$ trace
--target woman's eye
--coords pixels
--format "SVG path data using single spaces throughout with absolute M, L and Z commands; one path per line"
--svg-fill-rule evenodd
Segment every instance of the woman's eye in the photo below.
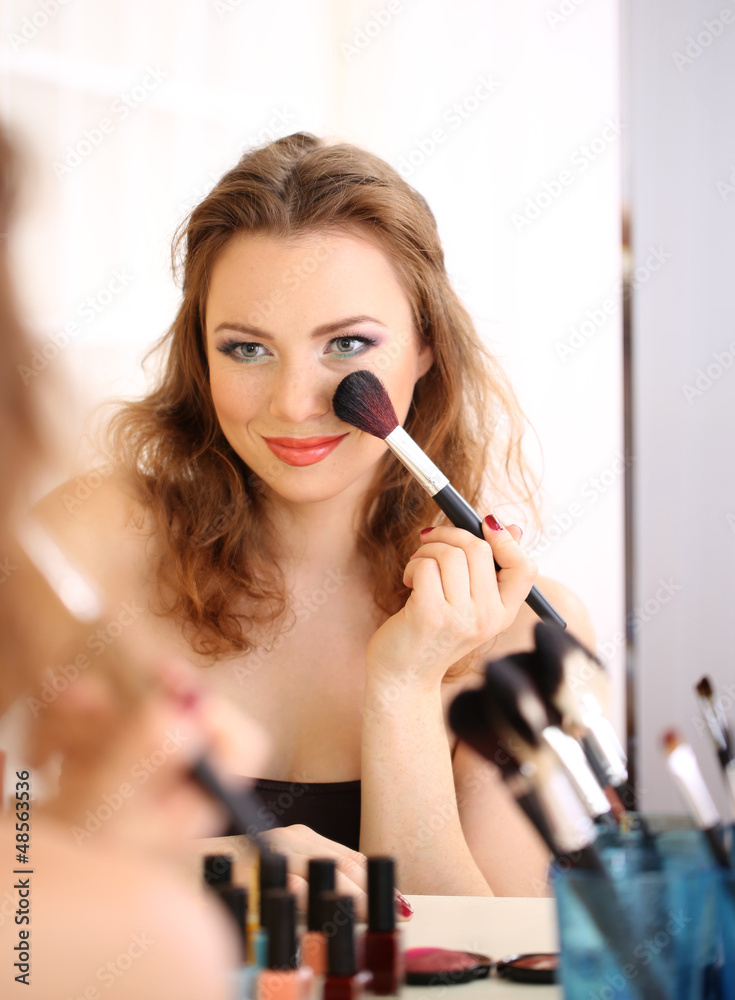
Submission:
M 237 360 L 242 361 L 258 360 L 263 357 L 267 356 L 267 349 L 261 344 L 254 342 L 234 342 L 221 345 L 218 349 L 222 352 L 231 356 Z
M 361 353 L 376 342 L 367 337 L 339 337 L 330 342 L 336 350 L 333 353 L 344 356 L 347 355 L 354 356 Z

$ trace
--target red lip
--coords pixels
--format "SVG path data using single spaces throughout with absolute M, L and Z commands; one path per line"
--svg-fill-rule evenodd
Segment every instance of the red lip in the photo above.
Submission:
M 314 464 L 329 455 L 347 435 L 348 432 L 342 435 L 325 437 L 291 438 L 264 438 L 267 445 L 276 456 L 287 464 L 294 466 L 304 466 Z

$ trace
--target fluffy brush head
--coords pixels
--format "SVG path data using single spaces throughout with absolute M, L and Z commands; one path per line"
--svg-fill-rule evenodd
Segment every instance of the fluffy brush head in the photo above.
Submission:
M 562 716 L 552 700 L 552 695 L 559 682 L 559 678 L 554 670 L 550 670 L 546 659 L 541 657 L 536 649 L 532 651 L 514 654 L 513 660 L 533 683 L 546 708 L 551 724 L 559 726 L 562 720 Z M 555 626 L 549 626 L 557 630 Z
M 491 721 L 500 729 L 506 724 L 523 740 L 534 747 L 538 744 L 540 733 L 549 723 L 547 711 L 534 685 L 525 672 L 516 664 L 514 655 L 487 663 L 485 670 L 487 706 L 486 710 Z
M 364 370 L 356 370 L 341 380 L 335 392 L 332 403 L 334 411 L 338 419 L 380 439 L 385 439 L 398 425 L 398 420 L 387 391 L 380 379 L 371 372 Z
M 580 643 L 568 632 L 548 624 L 538 623 L 534 632 L 539 665 L 539 673 L 534 679 L 544 696 L 552 699 L 564 679 L 566 665 L 571 655 L 581 653 L 601 671 L 603 667 L 596 656 Z
M 711 699 L 713 696 L 713 689 L 709 677 L 705 675 L 701 679 L 696 686 L 697 693 L 704 698 Z
M 459 693 L 450 705 L 449 724 L 457 736 L 483 757 L 498 764 L 504 772 L 517 770 L 516 764 L 508 755 L 503 744 L 488 722 L 485 710 L 485 694 L 483 689 L 468 689 Z

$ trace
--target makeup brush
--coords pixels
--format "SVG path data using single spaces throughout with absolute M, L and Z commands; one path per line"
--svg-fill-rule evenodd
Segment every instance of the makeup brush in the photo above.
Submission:
M 473 508 L 454 488 L 446 477 L 399 424 L 395 411 L 384 385 L 372 372 L 359 370 L 348 374 L 338 385 L 333 398 L 333 408 L 337 418 L 373 436 L 383 439 L 396 456 L 412 474 L 454 525 L 464 529 L 483 539 L 482 520 Z M 540 591 L 534 585 L 526 598 L 526 603 L 544 621 L 566 628 L 566 622 Z
M 557 855 L 557 848 L 550 825 L 530 777 L 522 773 L 510 749 L 491 727 L 485 714 L 485 700 L 481 690 L 468 689 L 459 693 L 450 705 L 449 722 L 455 734 L 481 756 L 495 764 L 500 769 L 503 779 L 517 803 L 539 834 L 552 855 Z
M 485 685 L 481 692 L 485 702 L 485 711 L 496 731 L 502 736 L 506 727 L 515 731 L 515 740 L 509 732 L 507 742 L 512 742 L 514 754 L 523 771 L 531 773 L 557 844 L 555 855 L 559 863 L 572 867 L 591 869 L 590 878 L 570 880 L 569 887 L 622 967 L 631 961 L 639 937 L 629 919 L 625 902 L 614 881 L 607 873 L 595 845 L 597 832 L 564 774 L 555 762 L 550 748 L 543 742 L 537 748 L 527 742 L 528 737 L 537 734 L 545 713 L 529 679 L 513 663 L 513 656 L 486 664 Z M 643 1000 L 666 1000 L 668 993 L 655 968 L 640 968 L 639 978 L 629 986 Z M 573 852 L 565 848 L 565 837 L 574 837 L 579 845 Z
M 720 867 L 731 868 L 730 861 L 723 845 L 721 818 L 700 770 L 699 765 L 691 745 L 683 741 L 676 731 L 670 730 L 664 734 L 662 741 L 667 760 L 667 765 L 698 828 L 704 833 L 713 856 Z
M 696 686 L 696 690 L 703 717 L 712 738 L 718 758 L 729 797 L 732 813 L 735 818 L 735 756 L 733 752 L 732 738 L 728 722 L 723 710 L 719 699 L 715 697 L 713 687 L 709 677 L 703 676 Z
M 570 634 L 540 623 L 535 626 L 536 656 L 523 661 L 522 666 L 528 670 L 545 702 L 554 706 L 560 717 L 559 725 L 566 732 L 579 740 L 590 763 L 602 786 L 617 789 L 627 783 L 627 762 L 625 754 L 609 721 L 604 716 L 598 700 L 590 691 L 578 695 L 576 690 L 584 679 L 596 680 L 599 685 L 606 680 L 601 662 Z
M 506 725 L 512 730 L 513 738 L 510 733 L 505 733 L 516 754 L 524 763 L 538 765 L 537 756 L 545 746 L 550 749 L 556 762 L 562 769 L 589 818 L 597 823 L 616 825 L 609 802 L 590 768 L 579 744 L 550 722 L 546 708 L 530 679 L 516 663 L 516 656 L 511 656 L 486 664 L 486 685 L 489 692 L 488 714 L 499 732 L 503 733 Z

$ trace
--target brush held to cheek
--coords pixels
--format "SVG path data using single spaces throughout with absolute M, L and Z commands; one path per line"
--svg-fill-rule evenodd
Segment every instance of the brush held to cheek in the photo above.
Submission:
M 359 369 L 340 381 L 333 398 L 333 408 L 338 419 L 385 441 L 390 449 L 412 474 L 453 524 L 483 539 L 482 519 L 466 500 L 456 491 L 447 478 L 400 425 L 387 392 L 381 381 L 371 372 Z M 525 601 L 542 620 L 566 629 L 566 622 L 541 592 L 533 585 Z

